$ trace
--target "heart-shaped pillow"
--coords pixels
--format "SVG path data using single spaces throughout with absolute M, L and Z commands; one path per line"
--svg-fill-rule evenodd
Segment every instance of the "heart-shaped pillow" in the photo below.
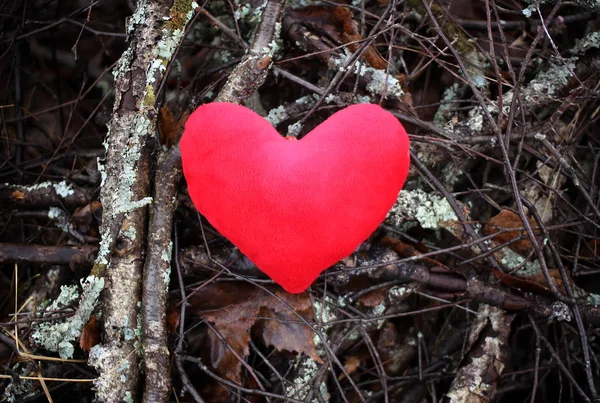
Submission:
M 260 269 L 286 290 L 295 293 L 304 291 L 322 271 L 353 252 L 380 224 L 395 201 L 406 179 L 410 161 L 408 137 L 403 127 L 393 115 L 376 105 L 362 104 L 348 107 L 334 114 L 299 141 L 290 141 L 281 136 L 267 120 L 245 107 L 228 103 L 211 103 L 200 107 L 188 118 L 180 145 L 184 174 L 188 184 L 189 193 L 196 207 L 218 231 L 235 245 Z

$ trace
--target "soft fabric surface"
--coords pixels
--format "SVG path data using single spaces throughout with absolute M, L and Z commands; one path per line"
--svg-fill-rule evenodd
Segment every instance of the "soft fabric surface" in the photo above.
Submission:
M 261 116 L 242 106 L 226 103 L 211 103 L 199 107 L 188 119 L 180 145 L 184 172 L 190 195 L 196 207 L 218 231 L 235 245 L 261 270 L 286 290 L 295 293 L 302 292 L 327 268 L 350 254 L 378 227 L 395 201 L 406 179 L 410 161 L 408 137 L 403 127 L 393 115 L 376 105 L 362 104 L 348 107 L 336 113 L 299 141 L 287 141 Z

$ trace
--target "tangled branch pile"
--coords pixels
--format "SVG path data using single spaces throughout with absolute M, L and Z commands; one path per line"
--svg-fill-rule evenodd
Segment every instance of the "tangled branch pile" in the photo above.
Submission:
M 413 0 L 303 1 L 265 0 L 192 1 L 188 0 L 14 1 L 0 4 L 1 133 L 0 188 L 0 352 L 2 401 L 211 401 L 409 402 L 566 401 L 597 402 L 600 373 L 599 167 L 600 20 L 597 1 Z M 327 271 L 303 294 L 289 295 L 277 287 L 194 210 L 182 180 L 178 142 L 186 117 L 198 105 L 214 101 L 240 102 L 267 118 L 283 135 L 302 136 L 336 111 L 353 103 L 377 103 L 400 119 L 411 135 L 412 168 L 405 188 L 379 230 L 356 252 Z

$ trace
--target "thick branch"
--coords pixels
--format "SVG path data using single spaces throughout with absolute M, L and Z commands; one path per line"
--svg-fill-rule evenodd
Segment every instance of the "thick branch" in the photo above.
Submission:
M 183 29 L 193 14 L 193 1 L 173 3 L 168 0 L 140 0 L 127 28 L 130 38 L 130 45 L 118 62 L 115 73 L 115 103 L 113 116 L 109 124 L 106 163 L 103 169 L 105 176 L 101 192 L 103 208 L 102 238 L 100 251 L 96 262 L 95 271 L 106 276 L 106 290 L 103 296 L 103 344 L 93 348 L 90 354 L 90 364 L 96 367 L 100 375 L 95 384 L 97 391 L 97 400 L 101 402 L 114 402 L 135 399 L 138 390 L 139 359 L 135 345 L 138 317 L 147 223 L 147 206 L 152 201 L 148 194 L 151 175 L 151 154 L 157 142 L 155 134 L 158 113 L 156 109 L 156 95 L 166 72 L 165 66 L 170 60 L 183 36 Z M 188 8 L 182 11 L 182 3 Z
M 161 153 L 158 159 L 157 174 L 154 189 L 154 203 L 151 211 L 146 262 L 144 268 L 144 278 L 142 294 L 142 305 L 143 333 L 142 346 L 144 353 L 146 372 L 146 381 L 143 402 L 158 402 L 167 401 L 170 393 L 170 376 L 165 376 L 169 371 L 169 351 L 167 347 L 166 316 L 166 304 L 171 268 L 172 244 L 171 240 L 174 212 L 176 205 L 177 186 L 181 175 L 181 159 L 178 147 Z
M 253 43 L 249 51 L 232 72 L 227 82 L 215 100 L 217 102 L 229 102 L 241 104 L 255 92 L 263 83 L 267 75 L 273 55 L 275 41 L 279 33 L 277 27 L 279 27 L 285 0 L 267 0 L 267 3 L 263 11 L 262 18 L 254 37 Z

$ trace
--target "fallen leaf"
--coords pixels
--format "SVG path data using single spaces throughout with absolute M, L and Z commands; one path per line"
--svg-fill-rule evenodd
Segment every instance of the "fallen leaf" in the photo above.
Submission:
M 80 347 L 83 351 L 88 352 L 90 351 L 92 347 L 100 343 L 100 335 L 98 323 L 96 315 L 93 315 L 83 329 L 79 341 Z
M 484 232 L 488 235 L 498 233 L 494 238 L 495 241 L 501 244 L 509 242 L 522 235 L 526 235 L 525 230 L 519 230 L 503 232 L 499 233 L 500 230 L 524 227 L 523 223 L 517 214 L 509 210 L 504 209 L 499 213 L 487 222 L 484 228 Z M 532 245 L 528 237 L 523 238 L 509 245 L 509 248 L 518 253 L 524 255 L 531 251 Z M 536 224 L 533 219 L 529 218 L 528 221 L 535 228 Z M 539 231 L 535 231 L 535 235 L 539 233 Z
M 349 44 L 349 50 L 354 53 L 362 43 L 352 43 L 363 39 L 360 34 L 358 22 L 354 20 L 352 12 L 346 7 L 339 6 L 334 9 L 332 16 L 333 21 L 337 24 L 342 33 L 341 38 L 343 43 Z M 377 51 L 373 45 L 371 45 L 365 50 L 364 55 L 366 62 L 372 67 L 376 69 L 383 70 L 387 69 L 387 62 Z
M 254 334 L 260 338 L 264 345 L 274 347 L 279 351 L 285 351 L 303 353 L 318 362 L 322 362 L 316 350 L 314 342 L 314 331 L 299 319 L 296 313 L 311 323 L 313 313 L 311 301 L 306 293 L 298 294 L 291 294 L 277 291 L 277 296 L 294 308 L 295 314 L 288 309 L 282 304 L 274 300 L 268 301 L 268 305 L 261 307 L 260 314 L 262 318 L 257 321 L 254 327 Z
M 79 232 L 84 233 L 82 234 L 96 235 L 95 229 L 92 225 L 96 217 L 101 216 L 102 208 L 100 201 L 95 200 L 83 207 L 76 209 L 71 218 L 71 222 Z M 93 229 L 92 233 L 89 232 Z
M 357 302 L 358 302 L 365 307 L 371 308 L 377 306 L 383 302 L 387 297 L 390 290 L 392 286 L 388 286 L 384 287 L 378 287 L 373 290 L 361 295 L 357 298 Z
M 362 361 L 360 357 L 356 355 L 351 355 L 346 358 L 344 362 L 344 368 L 349 375 L 350 375 L 356 371 L 361 364 L 361 360 Z M 345 374 L 341 373 L 338 378 L 338 381 L 342 380 L 345 376 Z
M 318 362 L 322 362 L 317 353 L 312 329 L 302 322 L 298 315 L 308 322 L 313 324 L 313 315 L 312 306 L 307 294 L 289 294 L 272 288 L 274 296 L 261 289 L 241 283 L 217 283 L 203 287 L 191 301 L 192 308 L 212 324 L 212 331 L 208 331 L 211 364 L 220 375 L 237 382 L 241 382 L 241 372 L 242 364 L 236 353 L 242 360 L 248 356 L 251 332 L 267 346 L 272 346 L 279 351 L 285 351 L 303 353 Z M 286 305 L 292 306 L 292 311 Z
M 179 326 L 180 320 L 180 316 L 178 311 L 177 310 L 173 310 L 168 314 L 167 319 L 167 328 L 168 334 L 172 334 L 176 333 Z
M 158 125 L 160 143 L 170 148 L 172 146 L 177 143 L 183 132 L 185 123 L 189 115 L 189 111 L 185 111 L 179 120 L 175 120 L 170 108 L 164 106 L 160 108 L 160 115 Z
M 15 190 L 11 193 L 11 197 L 13 200 L 20 201 L 24 200 L 26 197 L 25 193 L 19 190 Z
M 525 292 L 540 293 L 550 293 L 550 289 L 545 279 L 544 275 L 540 272 L 530 275 L 510 275 L 497 270 L 494 273 L 496 277 L 500 279 L 503 284 L 512 288 L 517 288 Z M 548 271 L 553 282 L 562 294 L 566 296 L 566 292 L 560 271 L 557 269 L 549 269 Z M 568 280 L 572 286 L 573 282 L 567 271 Z

